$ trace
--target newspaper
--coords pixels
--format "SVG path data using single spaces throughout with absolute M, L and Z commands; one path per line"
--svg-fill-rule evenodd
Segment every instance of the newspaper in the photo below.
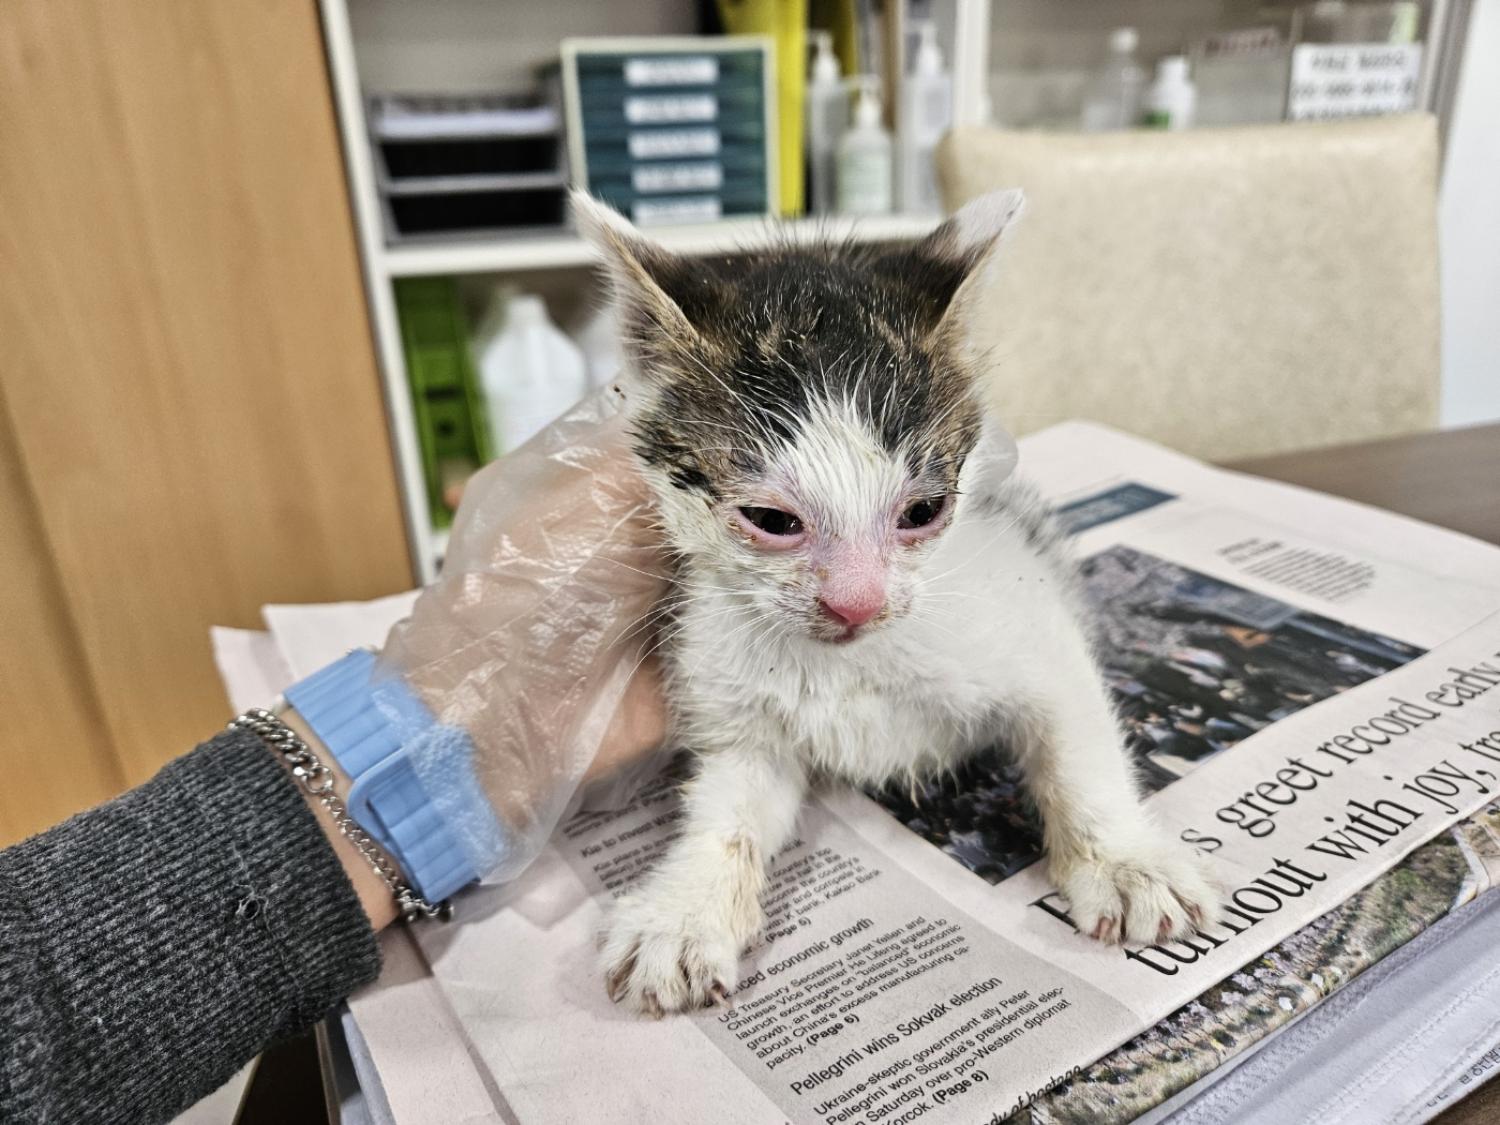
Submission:
M 1384 512 L 1220 471 L 1097 426 L 1068 423 L 1022 441 L 1022 463 L 1075 534 L 1087 591 L 1099 610 L 1104 665 L 1160 822 L 1209 856 L 1227 892 L 1224 921 L 1185 941 L 1119 949 L 1078 936 L 1037 860 L 1037 829 L 1002 747 L 916 794 L 823 790 L 807 807 L 795 842 L 775 859 L 767 896 L 768 934 L 747 956 L 731 1007 L 652 1023 L 610 1006 L 600 984 L 594 945 L 609 899 L 623 892 L 669 842 L 679 814 L 670 775 L 643 790 L 628 807 L 580 812 L 517 884 L 475 891 L 461 904 L 465 925 L 418 930 L 423 953 L 494 1099 L 496 1121 L 1000 1122 L 1050 1089 L 1076 1087 L 1093 1063 L 1174 1013 L 1341 906 L 1349 914 L 1315 941 L 1317 958 L 1367 962 L 1393 912 L 1428 920 L 1489 885 L 1485 862 L 1436 863 L 1421 846 L 1500 796 L 1500 549 Z M 1137 1066 L 1114 1095 L 1123 1119 L 1198 1076 Z M 1071 1107 L 1053 1094 L 1037 1102 L 1045 1119 L 1101 1120 L 1096 1101 Z M 1254 1023 L 1314 1001 L 1292 985 Z M 1406 860 L 1397 898 L 1376 894 L 1383 875 Z

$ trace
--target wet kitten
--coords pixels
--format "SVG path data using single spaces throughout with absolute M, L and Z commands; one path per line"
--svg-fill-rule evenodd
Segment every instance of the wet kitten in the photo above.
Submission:
M 982 294 L 1002 233 L 1022 207 L 1019 192 L 979 198 L 925 239 L 905 249 L 789 248 L 743 259 L 678 258 L 646 239 L 617 214 L 584 196 L 574 199 L 578 222 L 607 260 L 626 339 L 636 448 L 680 564 L 676 613 L 665 651 L 678 740 L 698 752 L 698 773 L 686 787 L 684 831 L 660 864 L 614 910 L 602 954 L 610 997 L 650 1014 L 699 1007 L 734 989 L 741 953 L 761 928 L 765 864 L 788 840 L 810 782 L 828 776 L 867 786 L 929 773 L 1000 741 L 1014 749 L 1041 814 L 1048 867 L 1083 932 L 1105 940 L 1157 941 L 1185 934 L 1214 915 L 1216 900 L 1194 854 L 1157 830 L 1142 810 L 1115 719 L 1082 627 L 1071 562 L 1035 493 L 1010 476 L 1015 448 L 980 404 L 981 361 L 968 349 L 967 323 Z

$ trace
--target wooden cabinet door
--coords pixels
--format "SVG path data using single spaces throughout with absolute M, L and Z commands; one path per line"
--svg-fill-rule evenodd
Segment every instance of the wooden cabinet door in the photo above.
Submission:
M 315 0 L 9 0 L 0 6 L 0 437 L 0 611 L 0 844 L 148 775 L 219 728 L 228 716 L 207 640 L 211 623 L 257 627 L 264 602 L 368 598 L 412 584 Z

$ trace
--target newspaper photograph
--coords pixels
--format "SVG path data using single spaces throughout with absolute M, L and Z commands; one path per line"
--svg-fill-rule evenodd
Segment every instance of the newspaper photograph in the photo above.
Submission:
M 1033 1101 L 1009 1120 L 1016 1125 L 1087 1125 L 1133 1121 L 1291 1025 L 1298 1018 L 1445 917 L 1493 888 L 1500 873 L 1500 805 L 1491 804 L 1420 847 L 1369 885 L 1146 1030 Z
M 596 946 L 607 908 L 663 853 L 679 823 L 679 760 L 620 807 L 583 806 L 521 880 L 464 897 L 461 925 L 420 929 L 421 953 L 495 1102 L 495 1119 L 528 1123 L 621 1120 L 865 1123 L 1131 1120 L 1289 1021 L 1493 882 L 1500 849 L 1500 549 L 1385 512 L 1216 469 L 1095 425 L 1068 423 L 1022 440 L 1022 464 L 1070 531 L 1095 619 L 1099 659 L 1154 818 L 1209 861 L 1222 890 L 1222 917 L 1189 937 L 1156 945 L 1107 946 L 1078 933 L 1043 870 L 1038 819 L 1003 745 L 980 754 L 955 773 L 898 791 L 824 787 L 804 809 L 795 841 L 773 860 L 765 896 L 768 927 L 742 962 L 740 982 L 726 1006 L 653 1021 L 616 1009 L 604 994 Z

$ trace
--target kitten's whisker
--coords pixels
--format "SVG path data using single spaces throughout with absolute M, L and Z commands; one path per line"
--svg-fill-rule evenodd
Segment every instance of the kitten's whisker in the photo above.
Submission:
M 744 605 L 733 604 L 721 607 L 710 612 L 693 615 L 686 615 L 674 623 L 670 631 L 670 639 L 674 639 L 687 630 L 700 628 L 736 613 L 743 613 L 745 609 Z
M 1012 519 L 1002 526 L 982 545 L 971 553 L 964 559 L 941 573 L 917 580 L 922 585 L 928 585 L 939 581 L 972 564 L 974 560 L 990 547 L 994 545 L 1002 536 L 1019 522 L 1021 514 L 1017 513 Z
M 962 646 L 963 638 L 951 628 L 937 619 L 935 615 L 918 611 L 913 611 L 910 616 L 911 620 L 917 623 L 931 626 L 940 630 L 947 636 Z
M 634 573 L 653 579 L 667 579 L 675 585 L 675 581 L 670 576 L 652 572 L 636 567 L 610 556 L 603 556 L 604 560 Z
M 993 596 L 983 595 L 967 591 L 951 590 L 941 590 L 937 591 L 925 591 L 920 594 L 923 601 L 941 598 L 964 598 L 982 602 L 986 604 L 993 604 Z
M 684 580 L 674 582 L 674 589 L 663 597 L 659 602 L 629 625 L 615 639 L 615 643 L 623 643 L 633 635 L 648 629 L 681 610 L 688 602 L 682 587 L 695 585 Z M 739 592 L 721 587 L 699 586 L 699 598 L 706 601 L 706 594 L 713 594 L 732 599 L 728 604 L 716 610 L 705 619 L 722 615 L 743 608 L 738 596 Z
M 660 604 L 638 618 L 616 638 L 615 643 L 624 643 L 638 633 L 644 633 L 660 624 L 671 616 L 680 606 L 681 602 L 664 599 Z
M 667 578 L 672 587 L 702 590 L 726 594 L 738 594 L 742 592 L 729 587 L 715 585 L 680 577 Z M 665 576 L 634 567 L 613 558 L 605 558 L 604 561 L 610 562 L 624 569 L 649 578 L 659 579 Z
M 720 650 L 729 645 L 742 633 L 760 623 L 758 614 L 753 612 L 747 616 L 746 620 L 734 628 L 727 634 L 717 640 L 715 648 Z M 693 667 L 682 669 L 691 684 L 695 684 L 699 678 L 704 666 L 710 658 L 719 655 L 718 651 L 705 654 Z
M 646 646 L 629 672 L 627 679 L 634 676 L 647 659 L 677 638 L 691 623 L 685 620 L 676 623 L 672 628 L 665 631 L 651 644 Z M 710 621 L 742 608 L 736 605 L 730 605 L 719 609 L 699 619 L 697 623 Z

